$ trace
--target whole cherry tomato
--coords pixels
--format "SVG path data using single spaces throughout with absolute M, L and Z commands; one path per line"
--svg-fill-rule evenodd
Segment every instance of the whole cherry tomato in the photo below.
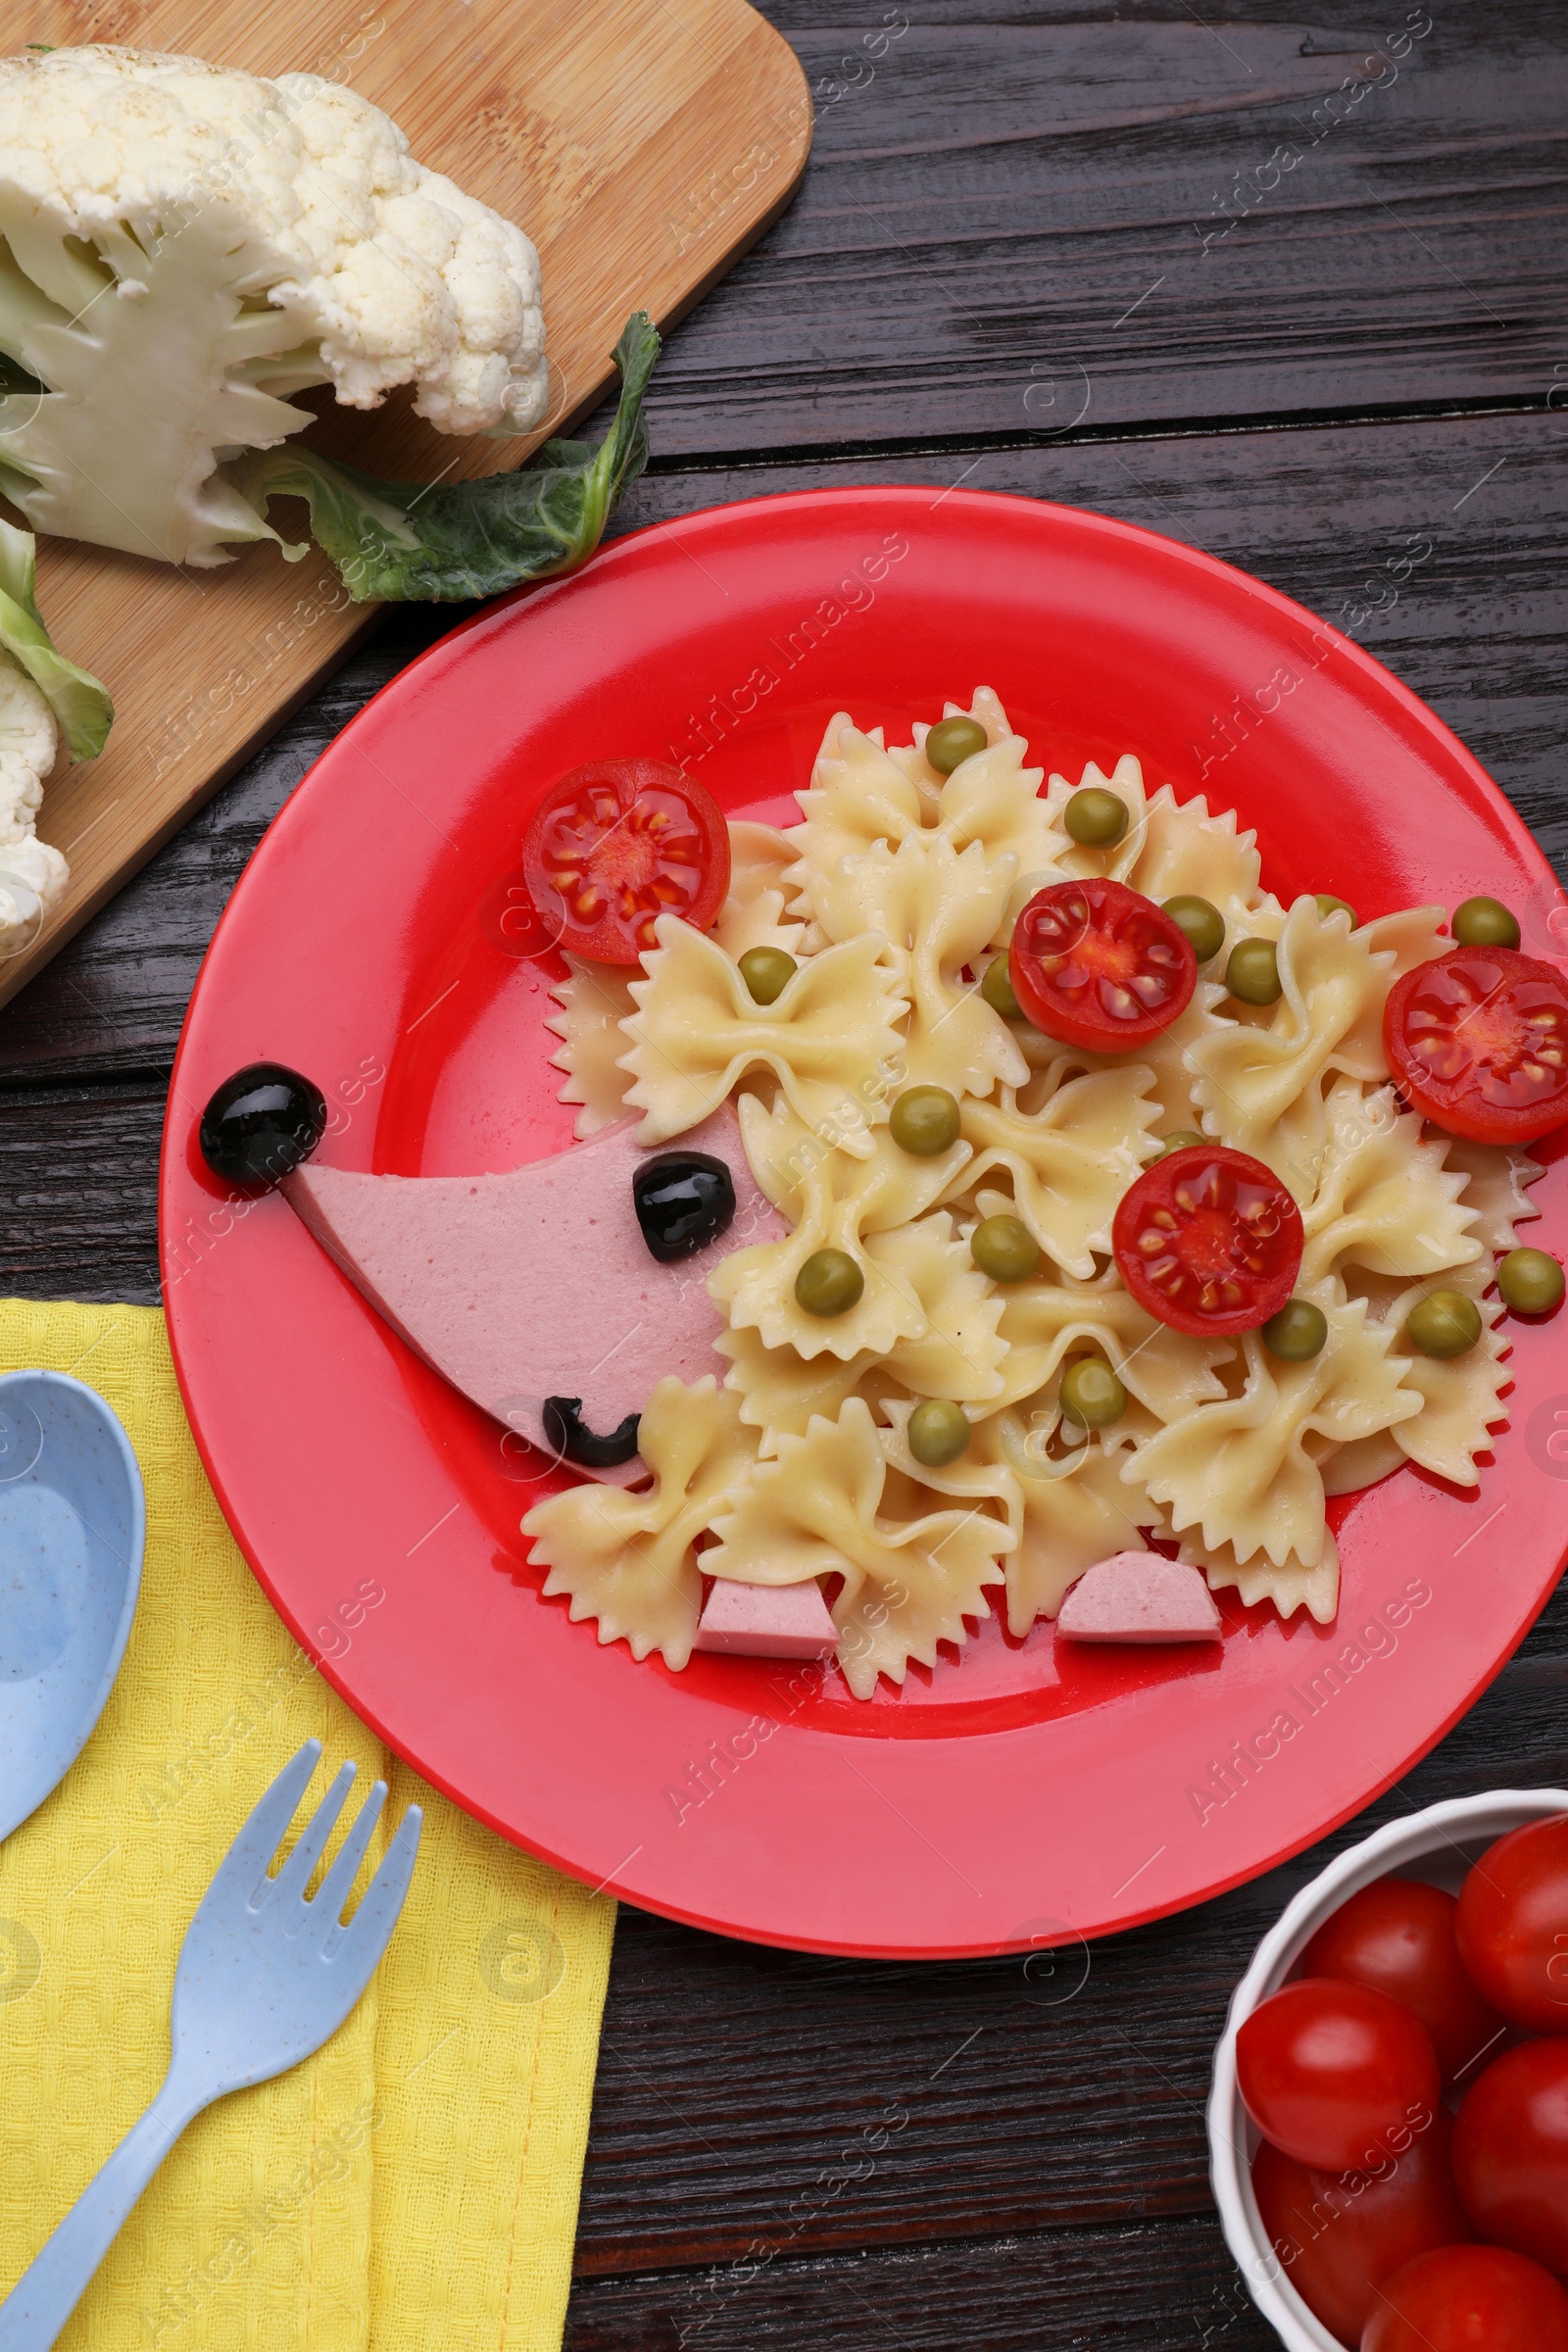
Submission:
M 1252 2185 L 1266 2233 L 1296 2291 L 1332 2333 L 1353 2345 L 1375 2302 L 1375 2288 L 1420 2252 L 1468 2239 L 1471 2233 L 1453 2185 L 1449 2161 L 1451 2123 L 1442 2113 L 1400 2151 L 1392 2151 L 1377 2173 L 1335 2174 L 1303 2165 L 1266 2142 L 1259 2147 L 1251 2171 Z
M 1419 2255 L 1385 2283 L 1360 2338 L 1360 2352 L 1568 2352 L 1568 2295 L 1550 2274 L 1526 2258 L 1488 2245 L 1460 2245 Z
M 1520 1144 L 1541 1136 L 1568 1119 L 1568 982 L 1555 966 L 1505 948 L 1458 946 L 1407 972 L 1391 990 L 1385 1009 L 1384 1038 L 1387 1060 L 1401 1091 L 1417 1111 L 1453 1135 L 1492 1144 Z
M 655 946 L 654 922 L 661 913 L 674 914 L 703 931 L 712 922 L 728 891 L 732 862 L 725 815 L 704 787 L 678 769 L 641 758 L 591 762 L 570 772 L 548 791 L 535 811 L 523 843 L 523 867 L 529 895 L 543 921 L 573 954 L 611 963 L 636 964 L 643 951 Z
M 1052 885 L 1034 895 L 1017 919 L 1009 948 L 1008 973 L 1016 1000 L 1029 1020 L 1048 1035 L 1077 1047 L 1103 1053 L 1128 1052 L 1148 1043 L 1178 1017 L 1193 996 L 1197 974 L 1196 954 L 1182 929 L 1152 901 L 1111 879 L 1088 878 Z
M 1460 2198 L 1478 2234 L 1543 2263 L 1555 2272 L 1568 2272 L 1568 2040 L 1546 2037 L 1506 2051 L 1482 2072 L 1462 2101 L 1455 2126 L 1452 2168 Z
M 1568 2034 L 1568 1816 L 1559 1815 L 1522 1827 L 1494 1843 L 1469 1873 L 1460 1891 L 1455 1925 L 1458 1946 L 1465 1967 L 1486 1999 L 1510 2022 L 1539 2033 Z
M 1292 1295 L 1304 1245 L 1301 1217 L 1292 1194 L 1265 1164 L 1228 1147 L 1207 1144 L 1180 1149 L 1147 1167 L 1124 1194 L 1113 1218 L 1112 1247 L 1123 1280 L 1140 1305 L 1170 1328 L 1195 1335 L 1223 1336 L 1257 1328 L 1278 1312 Z
M 1326 1979 L 1296 1980 L 1263 2001 L 1242 2025 L 1237 2035 L 1238 2082 L 1245 2105 L 1264 2136 L 1299 2162 L 1335 2172 L 1362 2169 L 1378 2171 L 1439 2113 L 1440 2074 L 1430 2038 L 1416 2018 L 1398 2002 L 1365 1985 Z
M 1451 2082 L 1500 2036 L 1505 2027 L 1478 1993 L 1462 1963 L 1455 1933 L 1456 1900 L 1447 1890 L 1417 1881 L 1389 1876 L 1359 1889 L 1319 1929 L 1301 1954 L 1300 1965 L 1305 1975 L 1343 1979 L 1368 1984 L 1402 2002 L 1420 2020 L 1431 2036 L 1445 2080 Z

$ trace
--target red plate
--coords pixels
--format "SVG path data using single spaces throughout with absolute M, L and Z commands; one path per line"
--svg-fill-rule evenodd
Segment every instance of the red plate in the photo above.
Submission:
M 362 1716 L 455 1800 L 528 1849 L 645 1907 L 733 1935 L 818 1949 L 896 1956 L 979 1954 L 1123 1927 L 1209 1896 L 1307 1844 L 1371 1798 L 1440 1738 L 1517 1644 L 1555 1581 L 1568 1519 L 1568 1319 L 1511 1326 L 1512 1422 L 1471 1494 L 1410 1469 L 1331 1510 L 1344 1553 L 1344 1598 L 1333 1629 L 1225 1602 L 1224 1644 L 1140 1656 L 983 1627 L 964 1651 L 861 1704 L 834 1677 L 704 1656 L 675 1676 L 544 1600 L 517 1521 L 540 1491 L 533 1458 L 413 1358 L 273 1197 L 236 1215 L 194 1154 L 198 1107 L 236 1065 L 272 1056 L 314 1075 L 338 1111 L 321 1156 L 341 1166 L 426 1175 L 500 1169 L 570 1145 L 543 1023 L 552 960 L 529 960 L 510 892 L 533 800 L 564 771 L 591 758 L 646 755 L 687 765 L 732 812 L 788 822 L 830 712 L 897 731 L 990 683 L 1049 772 L 1137 750 L 1149 775 L 1257 826 L 1270 887 L 1342 893 L 1363 915 L 1491 893 L 1519 910 L 1527 954 L 1560 956 L 1568 905 L 1504 799 L 1438 719 L 1377 663 L 1278 594 L 1196 551 L 1124 524 L 1013 497 L 874 489 L 752 500 L 622 539 L 573 578 L 493 609 L 417 661 L 343 731 L 279 815 L 227 906 L 197 986 L 174 1072 L 162 1176 L 166 1296 L 176 1365 L 204 1460 L 238 1539 L 284 1619 Z M 1564 1178 L 1552 1166 L 1529 1240 L 1568 1245 Z

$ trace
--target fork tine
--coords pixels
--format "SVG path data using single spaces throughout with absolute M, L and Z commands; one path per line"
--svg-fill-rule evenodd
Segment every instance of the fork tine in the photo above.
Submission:
M 321 1741 L 313 1738 L 300 1748 L 256 1804 L 215 1874 L 202 1907 L 231 1896 L 249 1899 L 276 1851 L 321 1755 Z
M 386 1783 L 378 1780 L 372 1787 L 319 1888 L 313 1907 L 318 1907 L 320 1919 L 333 1927 L 337 1924 L 384 1805 L 387 1792 Z
M 323 1955 L 368 1977 L 382 1954 L 399 1918 L 410 1886 L 420 1839 L 422 1809 L 416 1805 L 410 1805 L 375 1875 L 347 1927 L 335 1927 L 323 1949 Z
M 276 1879 L 261 1891 L 264 1901 L 303 1898 L 308 1882 L 331 1835 L 357 1774 L 357 1765 L 350 1760 L 342 1766 L 300 1837 Z

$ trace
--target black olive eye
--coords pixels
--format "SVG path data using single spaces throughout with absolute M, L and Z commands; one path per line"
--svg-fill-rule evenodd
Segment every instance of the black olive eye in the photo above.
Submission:
M 273 1187 L 315 1152 L 325 1130 L 327 1111 L 323 1096 L 308 1078 L 283 1065 L 260 1061 L 236 1072 L 214 1093 L 202 1115 L 199 1127 L 200 1150 L 210 1169 L 227 1182 L 255 1187 Z
M 721 1159 L 703 1153 L 687 1152 L 658 1154 L 636 1170 L 632 1182 L 635 1210 L 649 1252 L 662 1263 L 677 1262 L 705 1249 L 730 1226 L 737 1208 L 731 1171 Z
M 582 1399 L 552 1396 L 543 1399 L 541 1417 L 547 1445 L 559 1455 L 585 1468 L 603 1469 L 616 1466 L 630 1459 L 638 1449 L 640 1415 L 630 1413 L 612 1434 L 601 1436 L 586 1427 L 580 1417 Z

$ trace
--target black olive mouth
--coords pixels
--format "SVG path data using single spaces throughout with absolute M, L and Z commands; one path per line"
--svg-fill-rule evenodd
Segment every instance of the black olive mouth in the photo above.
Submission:
M 541 1417 L 547 1446 L 560 1456 L 579 1466 L 592 1469 L 612 1468 L 632 1458 L 638 1450 L 640 1414 L 628 1414 L 613 1432 L 602 1436 L 587 1427 L 581 1419 L 581 1397 L 547 1396 L 542 1402 Z
M 649 1253 L 662 1264 L 677 1263 L 706 1250 L 730 1227 L 737 1209 L 732 1172 L 723 1160 L 704 1152 L 685 1151 L 658 1154 L 637 1167 L 632 1178 L 633 1205 Z

